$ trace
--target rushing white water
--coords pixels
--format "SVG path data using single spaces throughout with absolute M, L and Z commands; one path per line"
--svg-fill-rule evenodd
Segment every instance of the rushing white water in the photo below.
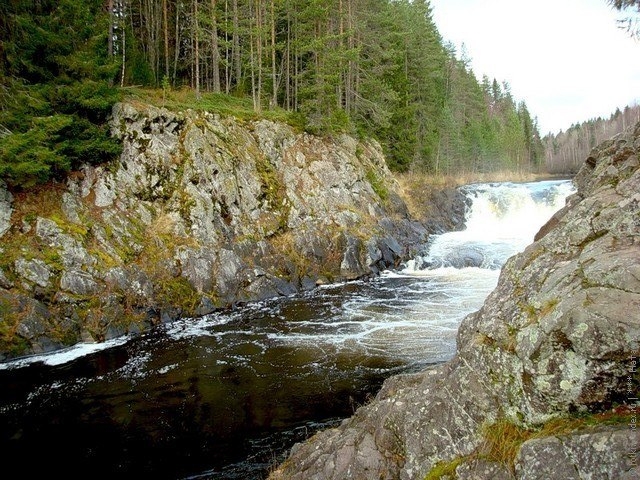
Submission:
M 385 325 L 385 318 L 378 318 L 363 337 L 362 344 L 376 344 L 380 331 L 386 332 L 386 352 L 397 357 L 439 361 L 448 359 L 455 351 L 455 335 L 460 322 L 467 314 L 477 310 L 497 284 L 500 269 L 509 257 L 521 251 L 534 240 L 535 234 L 554 213 L 564 206 L 567 197 L 575 191 L 571 181 L 545 181 L 543 182 L 521 183 L 476 184 L 465 187 L 463 191 L 471 201 L 463 230 L 445 233 L 432 238 L 423 254 L 408 262 L 400 271 L 383 273 L 383 289 L 396 289 L 398 297 L 404 300 L 402 321 L 395 320 Z M 396 283 L 398 278 L 413 279 L 413 282 Z
M 464 230 L 435 236 L 429 243 L 424 254 L 408 262 L 401 270 L 384 272 L 381 278 L 352 292 L 330 285 L 324 295 L 340 297 L 333 308 L 303 321 L 292 319 L 287 322 L 287 328 L 267 335 L 272 342 L 319 350 L 330 357 L 339 353 L 364 357 L 380 356 L 404 362 L 417 364 L 445 361 L 455 352 L 455 338 L 460 321 L 468 314 L 478 309 L 497 282 L 500 269 L 506 260 L 532 242 L 537 231 L 565 202 L 567 196 L 574 191 L 570 181 L 547 181 L 528 183 L 477 184 L 465 187 L 464 192 L 471 201 Z
M 572 183 L 567 181 L 548 181 L 518 184 L 509 183 L 493 184 L 479 184 L 466 187 L 464 191 L 473 202 L 467 214 L 464 231 L 446 233 L 435 238 L 430 245 L 427 254 L 408 265 L 407 271 L 415 273 L 421 270 L 450 266 L 458 268 L 473 266 L 485 269 L 500 269 L 509 256 L 521 251 L 532 242 L 536 233 L 552 215 L 564 205 L 566 197 L 574 191 Z

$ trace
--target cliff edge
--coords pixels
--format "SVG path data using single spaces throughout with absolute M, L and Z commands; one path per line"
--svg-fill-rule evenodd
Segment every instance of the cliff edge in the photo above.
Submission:
M 323 138 L 296 131 L 288 125 L 264 120 L 246 121 L 195 111 L 174 112 L 135 102 L 116 104 L 111 121 L 112 134 L 124 143 L 121 158 L 97 167 L 88 165 L 70 175 L 64 183 L 48 184 L 30 192 L 10 192 L 0 181 L 0 361 L 19 356 L 55 350 L 81 341 L 94 342 L 144 330 L 157 323 L 182 317 L 203 315 L 220 308 L 309 289 L 321 283 L 365 277 L 397 264 L 425 241 L 428 229 L 411 219 L 378 144 L 345 136 Z
M 534 243 L 505 264 L 497 286 L 479 311 L 466 317 L 459 328 L 456 356 L 448 363 L 417 373 L 388 378 L 376 398 L 334 429 L 324 431 L 293 448 L 289 456 L 271 475 L 270 480 L 379 479 L 419 480 L 440 478 L 459 479 L 638 479 L 638 361 L 640 337 L 640 124 L 595 148 L 575 178 L 577 191 L 539 232 Z

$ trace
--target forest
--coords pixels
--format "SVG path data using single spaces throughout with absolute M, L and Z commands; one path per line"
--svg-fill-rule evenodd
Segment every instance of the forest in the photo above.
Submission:
M 542 140 L 545 147 L 545 169 L 550 173 L 572 174 L 577 172 L 582 165 L 592 149 L 604 141 L 625 130 L 629 127 L 640 121 L 640 105 L 627 106 L 622 110 L 618 109 L 607 119 L 600 117 L 574 124 L 568 129 L 555 134 L 546 135 Z
M 194 92 L 194 109 L 203 97 L 244 99 L 250 103 L 256 117 L 275 110 L 287 112 L 308 132 L 323 135 L 342 133 L 374 137 L 382 144 L 391 169 L 398 172 L 415 171 L 433 174 L 488 172 L 499 170 L 538 171 L 545 166 L 545 153 L 536 122 L 524 101 L 514 100 L 507 82 L 485 77 L 479 82 L 465 52 L 443 41 L 432 19 L 430 3 L 424 0 L 76 0 L 10 0 L 0 3 L 0 176 L 10 187 L 25 188 L 63 176 L 83 163 L 101 163 L 119 154 L 120 146 L 109 136 L 107 121 L 113 104 L 129 95 L 130 87 Z

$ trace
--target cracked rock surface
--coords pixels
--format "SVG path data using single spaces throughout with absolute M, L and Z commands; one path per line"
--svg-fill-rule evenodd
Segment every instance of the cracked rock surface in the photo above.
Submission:
M 430 230 L 410 217 L 395 180 L 386 166 L 381 147 L 374 141 L 359 141 L 345 135 L 323 138 L 299 132 L 287 125 L 264 120 L 246 121 L 195 111 L 174 112 L 134 102 L 116 104 L 111 121 L 111 133 L 123 142 L 122 156 L 100 166 L 87 166 L 69 175 L 65 183 L 51 183 L 29 192 L 12 193 L 0 182 L 0 315 L 6 335 L 0 336 L 0 360 L 49 351 L 83 340 L 101 341 L 181 317 L 203 315 L 220 308 L 309 289 L 321 283 L 367 277 L 409 258 L 426 240 Z

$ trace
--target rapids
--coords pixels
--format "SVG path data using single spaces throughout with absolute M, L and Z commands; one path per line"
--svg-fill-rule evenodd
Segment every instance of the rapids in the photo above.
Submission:
M 385 272 L 373 280 L 323 286 L 307 293 L 252 304 L 194 319 L 183 319 L 135 338 L 124 338 L 98 345 L 79 345 L 62 352 L 0 364 L 0 449 L 5 459 L 32 459 L 19 465 L 23 477 L 39 476 L 145 478 L 262 479 L 293 443 L 304 439 L 317 430 L 341 421 L 375 393 L 384 379 L 395 373 L 411 371 L 450 359 L 454 355 L 457 329 L 464 316 L 478 309 L 495 285 L 505 259 L 523 249 L 549 217 L 562 206 L 573 189 L 571 181 L 550 181 L 521 184 L 506 183 L 469 185 L 462 189 L 471 201 L 464 230 L 432 237 L 422 253 L 398 270 Z

